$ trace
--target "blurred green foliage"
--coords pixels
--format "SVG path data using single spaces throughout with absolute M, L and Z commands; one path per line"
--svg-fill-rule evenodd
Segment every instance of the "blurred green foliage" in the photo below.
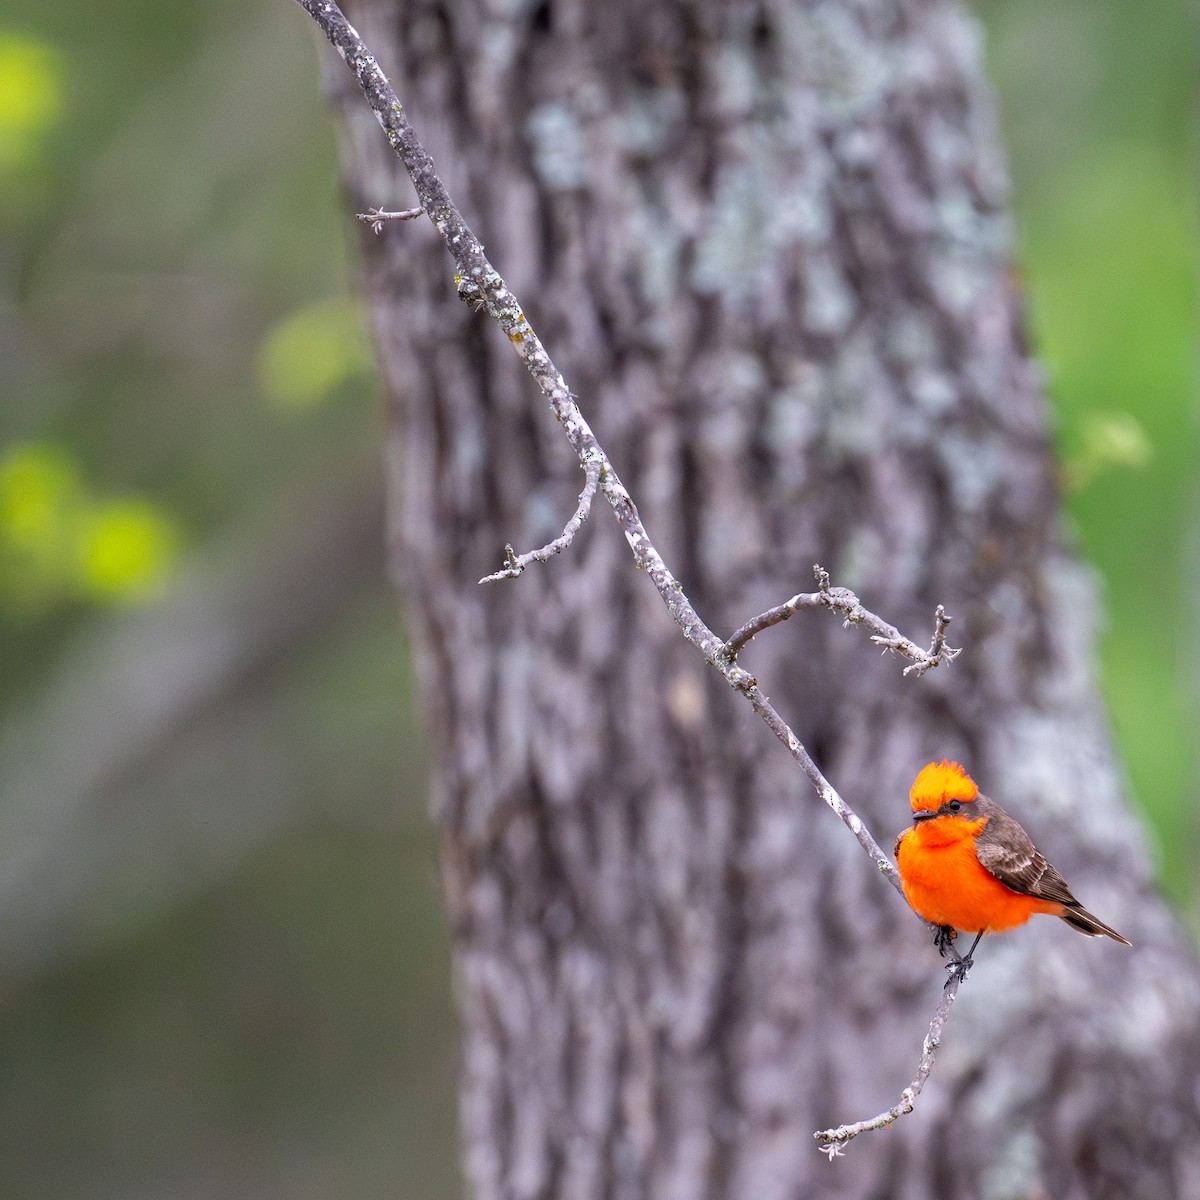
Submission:
M 43 39 L 0 29 L 0 172 L 17 172 L 39 153 L 46 137 L 61 115 L 64 78 L 64 67 L 54 47 Z
M 0 1194 L 28 1199 L 179 1194 L 311 1198 L 417 1195 L 435 1200 L 459 1193 L 453 1130 L 454 1064 L 446 953 L 431 832 L 424 814 L 425 762 L 398 606 L 384 575 L 378 403 L 361 303 L 353 295 L 350 236 L 312 23 L 295 4 L 12 1 L 0 19 L 0 891 L 6 895 L 0 1027 Z
M 1150 7 L 1099 0 L 979 0 L 1014 181 L 1013 201 L 1036 346 L 1046 366 L 1065 470 L 1066 500 L 1079 541 L 1103 579 L 1107 625 L 1101 637 L 1101 677 L 1122 752 L 1160 855 L 1164 885 L 1196 922 L 1198 666 L 1192 631 L 1200 614 L 1198 542 L 1200 433 L 1197 423 L 1197 215 L 1194 186 L 1197 9 L 1185 0 L 1163 0 Z
M 309 408 L 324 401 L 334 390 L 348 381 L 371 376 L 372 364 L 371 351 L 366 338 L 365 318 L 360 302 L 346 295 L 311 303 L 281 318 L 263 340 L 257 363 L 259 382 L 264 394 L 282 407 Z
M 48 610 L 73 600 L 102 603 L 133 603 L 147 601 L 159 593 L 174 558 L 175 531 L 171 522 L 153 502 L 138 498 L 101 499 L 90 495 L 70 454 L 63 446 L 27 443 L 15 445 L 0 457 L 0 602 L 17 621 L 35 620 Z
M 318 41 L 298 6 L 10 0 L 0 30 L 0 812 L 52 866 L 34 880 L 28 947 L 8 953 L 0 1019 L 0 1192 L 29 1199 L 181 1193 L 283 1197 L 455 1196 L 452 1032 L 431 833 L 423 816 L 424 768 L 408 665 L 382 563 L 376 406 L 327 109 L 318 89 Z M 1049 370 L 1072 524 L 1107 589 L 1102 676 L 1135 788 L 1160 845 L 1167 887 L 1182 904 L 1192 896 L 1196 779 L 1196 288 L 1192 180 L 1195 14 L 1185 0 L 1162 0 L 1150 10 L 1116 0 L 978 0 L 1016 186 L 1014 202 L 1035 338 Z M 340 500 L 362 517 L 349 570 L 340 536 L 305 542 L 309 524 Z M 107 829 L 142 803 L 156 839 L 99 851 Z M 187 603 L 210 580 L 224 605 L 215 633 Z M 20 796 L 33 797 L 36 819 L 20 826 Z M 194 695 L 179 686 L 190 670 L 204 681 Z M 0 880 L 14 867 L 0 838 Z

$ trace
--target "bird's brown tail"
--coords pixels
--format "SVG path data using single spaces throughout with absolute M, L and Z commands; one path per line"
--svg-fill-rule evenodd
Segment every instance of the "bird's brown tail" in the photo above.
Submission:
M 1062 912 L 1059 914 L 1063 920 L 1079 931 L 1089 936 L 1095 936 L 1104 935 L 1127 946 L 1133 945 L 1129 941 L 1109 926 L 1100 920 L 1087 910 L 1079 906 L 1064 905 Z

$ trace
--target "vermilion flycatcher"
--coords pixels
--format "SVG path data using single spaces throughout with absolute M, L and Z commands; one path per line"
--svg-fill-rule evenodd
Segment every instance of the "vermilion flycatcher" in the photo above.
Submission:
M 926 920 L 940 927 L 935 941 L 944 957 L 957 930 L 978 935 L 965 956 L 956 955 L 951 971 L 963 978 L 972 963 L 972 954 L 982 935 L 1019 926 L 1036 913 L 1054 914 L 1087 936 L 1105 935 L 1128 946 L 1130 942 L 1087 910 L 1074 898 L 1061 874 L 1047 861 L 1018 822 L 980 792 L 976 784 L 959 764 L 945 760 L 925 766 L 917 776 L 910 793 L 914 824 L 898 836 L 894 851 L 904 893 L 912 908 Z

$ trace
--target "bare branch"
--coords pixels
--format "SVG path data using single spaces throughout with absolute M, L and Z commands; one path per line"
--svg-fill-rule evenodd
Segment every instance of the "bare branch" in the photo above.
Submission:
M 850 589 L 831 587 L 828 574 L 818 565 L 813 565 L 823 601 L 826 605 L 843 616 L 845 624 L 860 624 L 872 631 L 871 641 L 887 650 L 898 652 L 912 660 L 912 665 L 905 668 L 904 675 L 914 671 L 918 676 L 944 662 L 949 664 L 962 650 L 945 645 L 945 631 L 951 619 L 939 604 L 935 617 L 935 632 L 929 651 L 923 650 L 894 627 L 863 606 L 856 595 Z
M 820 607 L 825 603 L 821 593 L 802 593 L 794 596 L 783 604 L 769 610 L 753 618 L 737 630 L 726 642 L 725 650 L 733 660 L 749 641 L 760 632 L 789 618 L 802 608 Z
M 866 614 L 880 624 L 870 626 L 878 630 L 870 640 L 888 650 L 896 651 L 913 660 L 912 664 L 904 669 L 904 674 L 914 673 L 919 676 L 944 662 L 949 663 L 960 654 L 961 648 L 950 647 L 945 641 L 946 630 L 952 618 L 946 614 L 943 606 L 939 605 L 935 612 L 935 631 L 928 651 L 923 650 L 891 627 L 879 628 L 886 625 L 871 614 Z
M 387 211 L 371 207 L 367 213 L 356 214 L 357 219 L 370 224 L 373 230 L 377 235 L 382 233 L 386 221 L 405 221 L 412 220 L 422 215 L 424 210 L 419 207 L 396 211 Z
M 600 490 L 609 502 L 631 548 L 638 567 L 646 572 L 685 636 L 734 688 L 749 695 L 755 684 L 752 676 L 726 658 L 723 640 L 702 622 L 653 544 L 619 475 L 588 425 L 564 379 L 525 316 L 519 302 L 487 258 L 479 241 L 472 233 L 435 170 L 430 156 L 418 139 L 399 100 L 369 50 L 332 0 L 297 0 L 316 21 L 345 62 L 354 71 L 367 101 L 411 178 L 424 211 L 428 213 L 457 266 L 456 282 L 460 298 L 495 318 L 549 402 L 553 414 L 583 465 L 595 460 L 600 470 Z
M 945 644 L 945 631 L 951 619 L 939 604 L 935 617 L 935 631 L 929 651 L 923 650 L 892 626 L 863 606 L 856 595 L 849 589 L 831 586 L 829 575 L 818 563 L 813 568 L 819 589 L 816 593 L 800 593 L 784 603 L 748 621 L 730 637 L 724 648 L 732 661 L 756 634 L 789 618 L 803 608 L 826 607 L 842 615 L 846 624 L 861 624 L 874 631 L 871 641 L 887 649 L 898 652 L 914 661 L 904 671 L 905 676 L 914 671 L 918 676 L 942 663 L 950 663 L 961 651 Z
M 566 383 L 511 292 L 456 208 L 385 75 L 353 27 L 331 0 L 299 0 L 356 75 L 369 104 L 413 181 L 424 212 L 428 213 L 457 266 L 455 280 L 460 298 L 496 319 L 550 404 L 551 410 L 585 469 L 597 472 L 597 488 L 609 502 L 631 548 L 637 567 L 647 574 L 683 634 L 734 689 L 741 693 L 793 757 L 824 801 L 852 833 L 880 871 L 902 895 L 896 869 L 854 811 L 825 778 L 806 749 L 757 686 L 755 678 L 736 663 L 736 653 L 752 635 L 807 605 L 799 596 L 780 607 L 784 612 L 742 635 L 747 626 L 726 643 L 703 622 L 650 539 L 633 502 L 606 453 L 586 421 Z M 861 623 L 876 631 L 872 639 L 913 659 L 918 674 L 958 654 L 944 644 L 946 616 L 940 609 L 931 651 L 925 652 L 862 606 L 852 592 L 830 586 L 828 574 L 818 567 L 816 603 L 842 613 L 847 623 Z M 586 516 L 586 486 L 576 514 L 559 539 L 529 556 L 518 556 L 507 546 L 507 566 L 490 579 L 519 575 L 524 563 L 553 555 L 568 544 Z M 915 1087 L 917 1092 L 931 1069 L 936 1042 L 928 1039 Z M 948 1010 L 960 980 L 953 978 L 937 1011 Z M 829 1152 L 832 1159 L 854 1133 L 835 1138 L 840 1149 Z M 938 1033 L 946 1016 L 936 1017 L 930 1033 Z
M 896 1120 L 912 1111 L 916 1101 L 933 1067 L 936 1051 L 940 1043 L 942 1031 L 950 1012 L 963 976 L 952 973 L 925 1037 L 916 1077 L 902 1093 L 899 1102 L 887 1110 L 870 1119 L 815 1132 L 814 1136 L 822 1153 L 826 1154 L 830 1162 L 843 1155 L 850 1140 L 862 1133 L 889 1127 Z
M 580 411 L 574 397 L 513 295 L 458 211 L 382 70 L 353 27 L 331 0 L 297 0 L 315 20 L 356 77 L 372 110 L 409 174 L 425 212 L 429 214 L 457 266 L 456 281 L 460 297 L 496 318 L 549 402 L 552 412 L 582 463 L 597 462 L 600 473 L 599 489 L 609 502 L 631 548 L 637 566 L 647 574 L 684 635 L 733 688 L 743 694 L 796 761 L 823 800 L 846 825 L 883 874 L 899 890 L 895 868 L 860 819 L 826 779 L 794 733 L 757 687 L 756 679 L 728 656 L 724 641 L 703 622 L 654 545 L 620 477 Z
M 512 545 L 506 545 L 506 566 L 499 571 L 479 580 L 480 584 L 518 577 L 530 563 L 546 561 L 569 546 L 590 513 L 591 505 L 599 484 L 601 467 L 599 461 L 591 459 L 585 465 L 586 479 L 585 487 L 580 495 L 577 509 L 565 527 L 561 535 L 543 547 L 519 556 L 514 551 Z

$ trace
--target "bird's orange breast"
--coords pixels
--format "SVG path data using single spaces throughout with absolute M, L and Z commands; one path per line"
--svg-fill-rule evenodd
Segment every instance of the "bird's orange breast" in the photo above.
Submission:
M 927 921 L 967 933 L 996 932 L 1020 925 L 1039 912 L 1057 914 L 1062 906 L 1023 895 L 1005 886 L 980 864 L 975 852 L 975 838 L 986 824 L 987 818 L 974 821 L 956 817 L 943 817 L 920 822 L 903 833 L 897 847 L 897 863 L 904 892 L 912 908 Z

